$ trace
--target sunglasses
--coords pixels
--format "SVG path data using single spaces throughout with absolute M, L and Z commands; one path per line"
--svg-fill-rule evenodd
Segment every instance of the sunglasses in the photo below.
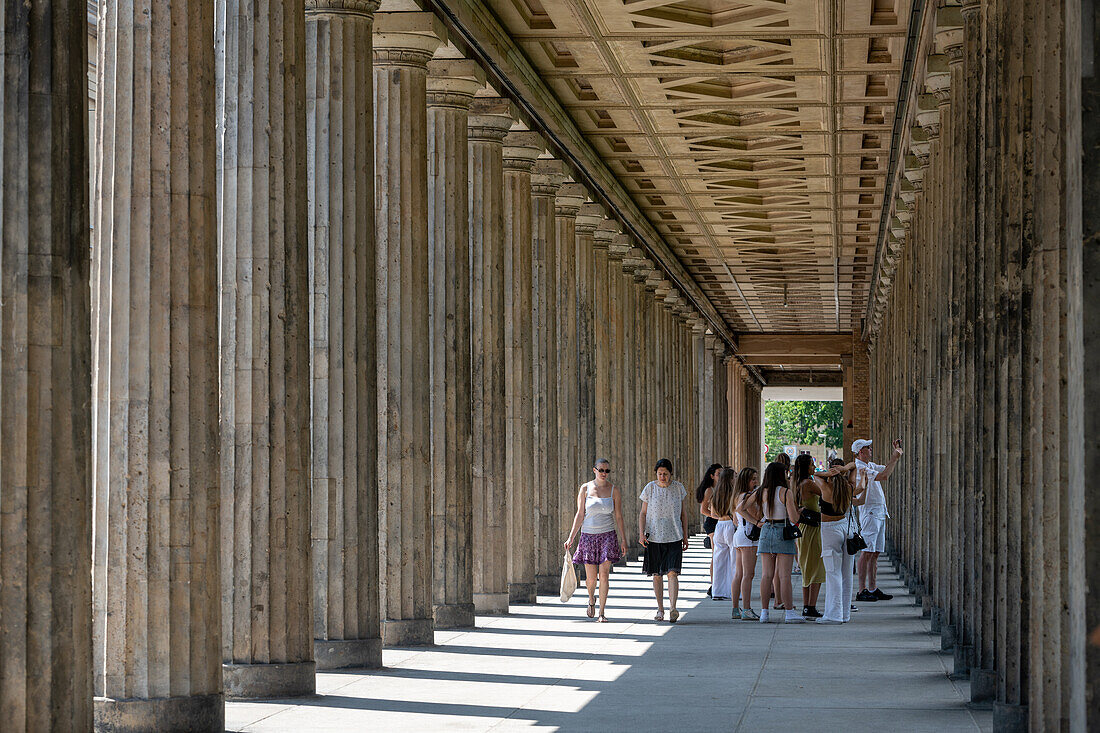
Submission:
M 604 474 L 610 473 L 610 469 L 597 469 L 595 470 L 599 473 Z

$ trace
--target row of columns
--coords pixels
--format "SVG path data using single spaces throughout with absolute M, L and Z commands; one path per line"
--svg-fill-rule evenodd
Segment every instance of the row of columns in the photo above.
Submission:
M 762 441 L 763 431 L 763 407 L 761 395 L 762 387 L 742 364 L 731 360 L 727 366 L 729 405 L 729 420 L 730 452 L 731 465 L 735 467 L 759 466 L 762 471 L 763 449 Z
M 614 461 L 629 532 L 654 461 L 668 456 L 686 480 L 700 471 L 696 352 L 700 318 L 645 254 L 523 122 L 511 104 L 486 87 L 483 69 L 450 46 L 439 18 L 399 0 L 316 0 L 281 0 L 259 13 L 232 0 L 209 4 L 155 0 L 148 12 L 107 2 L 99 8 L 93 192 L 88 194 L 85 3 L 33 0 L 7 19 L 5 70 L 0 408 L 2 540 L 0 714 L 16 730 L 89 727 L 222 729 L 224 698 L 312 694 L 316 668 L 378 666 L 383 645 L 431 644 L 435 628 L 472 626 L 475 612 L 498 613 L 556 588 L 562 542 L 572 521 L 577 490 L 598 454 Z
M 902 435 L 908 454 L 887 486 L 892 512 L 890 541 L 903 575 L 948 651 L 953 649 L 956 673 L 970 676 L 972 698 L 994 701 L 994 727 L 999 730 L 1085 730 L 1085 667 L 1082 434 L 1080 128 L 1076 96 L 1079 23 L 1074 4 L 1042 5 L 1016 0 L 995 3 L 969 0 L 960 7 L 941 7 L 905 168 L 911 194 L 894 220 L 897 262 L 872 347 L 871 419 L 878 444 Z

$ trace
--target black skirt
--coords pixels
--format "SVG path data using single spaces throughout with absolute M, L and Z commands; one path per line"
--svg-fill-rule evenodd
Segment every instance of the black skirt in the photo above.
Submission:
M 643 561 L 643 572 L 649 576 L 658 575 L 664 575 L 671 572 L 681 573 L 682 565 L 682 541 L 677 541 L 664 543 L 650 542 L 646 545 Z
M 712 517 L 708 516 L 704 518 L 703 526 L 703 530 L 704 534 L 713 534 L 715 530 L 718 520 Z

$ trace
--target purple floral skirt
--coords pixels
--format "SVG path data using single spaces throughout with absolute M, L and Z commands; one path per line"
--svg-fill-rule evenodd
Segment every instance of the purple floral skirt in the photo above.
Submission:
M 597 565 L 607 562 L 616 562 L 621 559 L 620 547 L 616 531 L 597 534 L 589 534 L 581 532 L 576 551 L 572 559 L 574 564 L 588 564 Z

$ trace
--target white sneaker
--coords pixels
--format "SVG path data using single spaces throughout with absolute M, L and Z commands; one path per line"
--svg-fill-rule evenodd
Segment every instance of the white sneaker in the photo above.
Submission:
M 797 611 L 793 610 L 785 611 L 784 623 L 805 623 L 806 619 Z
M 769 619 L 769 609 L 762 609 L 760 612 L 759 619 L 761 623 L 768 623 Z

